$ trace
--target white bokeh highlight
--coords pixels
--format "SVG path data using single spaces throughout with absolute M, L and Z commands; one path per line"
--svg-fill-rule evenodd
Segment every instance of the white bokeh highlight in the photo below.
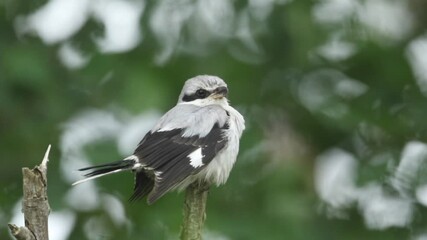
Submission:
M 149 26 L 162 48 L 155 58 L 156 64 L 164 64 L 173 54 L 178 46 L 182 31 L 186 23 L 192 15 L 195 10 L 195 7 L 190 0 L 159 0 L 156 5 L 151 14 L 151 18 L 149 20 Z
M 382 230 L 393 227 L 398 227 L 403 228 L 407 227 L 413 222 L 415 213 L 418 206 L 417 203 L 427 206 L 427 185 L 419 185 L 417 181 L 419 175 L 419 171 L 427 161 L 427 144 L 417 141 L 410 141 L 404 146 L 399 163 L 392 173 L 388 182 L 395 191 L 391 191 L 381 183 L 375 181 L 371 181 L 360 186 L 356 186 L 356 173 L 358 170 L 358 161 L 356 157 L 350 153 L 340 149 L 331 149 L 319 155 L 316 159 L 315 172 L 315 184 L 316 190 L 321 200 L 327 204 L 329 208 L 339 211 L 344 211 L 354 204 L 357 205 L 360 213 L 363 217 L 365 224 L 369 229 Z M 388 157 L 392 157 L 389 155 L 381 155 L 381 158 Z M 415 197 L 409 193 L 415 191 Z
M 408 46 L 406 51 L 406 55 L 408 59 L 414 73 L 416 81 L 423 95 L 427 97 L 427 34 L 419 37 L 411 41 Z
M 388 195 L 380 184 L 371 184 L 362 188 L 361 187 L 358 197 L 359 208 L 364 218 L 366 226 L 371 229 L 382 230 L 392 227 L 405 227 L 409 225 L 413 218 L 413 212 L 414 208 L 413 203 L 409 199 L 397 196 Z
M 388 0 L 370 0 L 368 1 L 364 1 L 357 12 L 358 20 L 370 30 L 372 35 L 379 35 L 393 41 L 397 41 L 402 40 L 411 33 L 413 26 L 412 14 L 408 8 L 408 4 L 404 1 Z M 382 40 L 386 40 L 383 37 Z
M 89 18 L 90 8 L 90 0 L 51 0 L 38 9 L 33 13 L 26 17 L 19 17 L 15 25 L 18 33 L 34 33 L 42 39 L 45 44 L 54 44 L 68 39 L 78 32 Z
M 89 62 L 90 58 L 90 57 L 87 56 L 81 51 L 70 43 L 66 42 L 61 45 L 61 46 L 58 51 L 58 56 L 63 65 L 72 70 L 77 69 L 79 69 L 83 67 Z
M 357 0 L 324 0 L 319 2 L 313 7 L 312 13 L 316 21 L 325 24 L 341 24 L 349 18 L 353 16 L 357 10 L 359 5 Z
M 15 28 L 18 35 L 31 34 L 38 36 L 44 43 L 49 45 L 61 43 L 64 43 L 59 50 L 58 54 L 61 61 L 65 66 L 71 69 L 76 69 L 81 68 L 88 63 L 87 57 L 70 44 L 72 38 L 81 30 L 88 20 L 94 19 L 104 26 L 105 32 L 100 36 L 92 36 L 100 52 L 105 53 L 117 53 L 129 51 L 137 47 L 142 39 L 139 22 L 142 16 L 145 5 L 145 1 L 141 0 L 128 1 L 124 0 L 51 0 L 27 16 L 21 16 L 15 19 Z
M 95 39 L 99 49 L 104 53 L 113 53 L 126 52 L 136 47 L 139 43 L 142 37 L 140 30 L 139 20 L 146 4 L 142 1 L 105 0 L 99 0 L 94 2 L 92 9 L 94 18 L 100 22 L 105 26 L 105 32 L 103 37 Z
M 399 191 L 400 195 L 409 195 L 409 193 L 414 187 L 419 175 L 418 172 L 421 168 L 423 164 L 427 163 L 427 144 L 417 141 L 411 141 L 406 144 L 402 152 L 401 157 L 399 164 L 390 181 L 394 188 Z
M 355 199 L 354 195 L 356 191 L 355 182 L 356 177 L 357 161 L 353 155 L 341 149 L 332 149 L 320 155 L 316 158 L 315 177 L 315 185 L 317 193 L 322 200 L 335 208 L 339 208 L 348 207 Z
M 419 203 L 426 207 L 427 207 L 427 184 L 420 186 L 416 188 L 416 198 Z
M 350 57 L 356 52 L 356 48 L 355 44 L 341 40 L 337 37 L 333 37 L 333 38 L 329 40 L 323 45 L 317 48 L 317 52 L 323 57 L 331 61 L 342 61 L 349 58 Z
M 368 90 L 368 86 L 357 80 L 350 78 L 341 72 L 334 69 L 322 69 L 305 74 L 298 84 L 296 94 L 303 106 L 312 112 L 317 112 L 332 118 L 340 119 L 348 113 L 348 107 L 346 101 L 347 100 L 356 98 L 362 95 Z

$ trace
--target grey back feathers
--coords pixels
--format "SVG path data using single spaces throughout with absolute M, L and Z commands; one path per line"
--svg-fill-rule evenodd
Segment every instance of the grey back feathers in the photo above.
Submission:
M 157 125 L 150 132 L 161 131 L 169 131 L 173 129 L 185 129 L 182 136 L 191 136 L 198 135 L 199 137 L 203 137 L 207 135 L 213 127 L 216 122 L 222 127 L 226 122 L 228 117 L 227 113 L 224 109 L 217 105 L 210 105 L 202 108 L 191 104 L 179 104 L 166 113 L 159 121 Z

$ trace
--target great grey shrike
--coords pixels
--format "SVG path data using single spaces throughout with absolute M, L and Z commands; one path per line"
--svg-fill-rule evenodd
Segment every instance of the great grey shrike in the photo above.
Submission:
M 182 190 L 194 182 L 200 182 L 218 186 L 225 183 L 236 160 L 239 149 L 239 141 L 245 126 L 244 118 L 239 112 L 229 105 L 227 97 L 228 88 L 225 82 L 220 78 L 215 76 L 201 75 L 187 80 L 181 92 L 176 106 L 169 110 L 143 138 L 132 155 L 119 161 L 78 169 L 82 171 L 91 171 L 84 175 L 86 178 L 76 182 L 73 185 L 113 173 L 130 170 L 135 173 L 135 182 L 134 191 L 131 200 L 140 199 L 146 196 L 149 204 L 153 203 L 169 191 L 175 189 Z

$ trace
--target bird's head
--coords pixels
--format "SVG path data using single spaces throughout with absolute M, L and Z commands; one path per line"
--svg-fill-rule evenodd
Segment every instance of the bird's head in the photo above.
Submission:
M 214 76 L 205 75 L 201 75 L 190 79 L 186 81 L 179 97 L 178 103 L 185 103 L 192 104 L 200 106 L 205 106 L 214 104 L 223 105 L 225 104 L 228 105 L 228 98 L 227 100 L 228 89 L 227 85 L 221 78 Z

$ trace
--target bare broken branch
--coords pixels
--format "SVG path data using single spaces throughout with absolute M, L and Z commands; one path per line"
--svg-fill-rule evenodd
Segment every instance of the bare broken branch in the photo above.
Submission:
M 25 223 L 25 227 L 18 227 L 13 224 L 8 224 L 13 236 L 18 240 L 48 240 L 48 216 L 50 212 L 50 207 L 48 202 L 47 189 L 47 164 L 51 145 L 49 145 L 41 164 L 33 169 L 25 168 L 22 169 L 23 177 L 23 195 L 22 212 L 24 213 Z

